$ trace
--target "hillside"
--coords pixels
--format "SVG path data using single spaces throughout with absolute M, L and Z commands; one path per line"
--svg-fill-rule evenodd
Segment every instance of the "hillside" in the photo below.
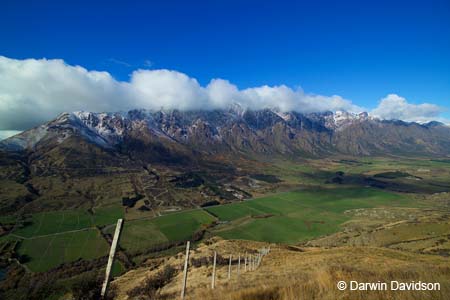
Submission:
M 199 246 L 191 254 L 191 264 L 188 276 L 187 299 L 228 299 L 233 300 L 256 299 L 281 299 L 285 300 L 312 299 L 384 299 L 446 299 L 450 292 L 448 259 L 434 256 L 415 254 L 407 252 L 376 247 L 337 247 L 329 248 L 295 247 L 246 241 L 216 240 Z M 183 260 L 184 256 L 181 252 L 176 256 L 163 259 L 149 260 L 139 268 L 129 272 L 118 278 L 112 283 L 117 299 L 155 299 L 174 299 L 178 297 L 181 289 Z M 408 291 L 404 292 L 388 291 L 339 291 L 335 285 L 342 280 L 348 282 L 352 280 L 363 282 L 371 282 L 396 280 L 401 282 L 422 281 L 441 283 L 441 291 Z M 270 253 L 263 258 L 259 267 L 253 271 L 245 271 L 242 263 L 239 278 L 237 274 L 237 253 L 256 253 L 260 249 L 270 247 Z M 151 284 L 166 268 L 173 268 L 175 273 L 157 292 L 151 288 Z M 210 286 L 211 282 L 213 250 L 218 252 L 222 259 L 217 269 L 216 289 L 212 290 Z M 228 280 L 228 256 L 233 254 L 232 277 Z M 151 296 L 155 292 L 157 296 Z M 198 262 L 203 261 L 203 265 Z
M 357 208 L 344 210 L 344 215 L 349 217 L 343 224 L 335 227 L 335 232 L 316 236 L 299 243 L 273 243 L 252 241 L 243 239 L 237 240 L 230 237 L 226 240 L 216 237 L 206 239 L 202 242 L 194 244 L 190 257 L 187 290 L 187 299 L 228 299 L 233 300 L 256 299 L 362 299 L 447 299 L 450 292 L 449 268 L 450 238 L 449 200 L 448 193 L 439 193 L 420 199 L 418 203 L 402 206 L 395 202 L 387 201 L 392 207 L 382 206 L 374 208 Z M 116 278 L 112 283 L 115 299 L 174 299 L 179 295 L 182 281 L 182 268 L 185 256 L 181 246 L 175 253 L 167 252 L 145 260 L 136 268 Z M 341 280 L 348 282 L 352 280 L 362 282 L 388 282 L 392 281 L 407 282 L 437 282 L 441 285 L 439 291 L 339 291 L 335 285 Z M 269 253 L 262 258 L 260 266 L 254 271 L 246 271 L 244 257 L 257 254 L 262 249 L 270 249 Z M 218 253 L 216 289 L 211 290 L 212 262 L 214 250 Z M 261 239 L 277 241 L 277 233 L 272 232 Z M 228 279 L 229 256 L 232 256 L 231 278 Z M 237 275 L 239 255 L 241 259 L 240 276 Z M 319 207 L 324 200 L 317 199 Z M 306 226 L 311 230 L 315 224 Z M 360 207 L 365 206 L 360 203 L 355 205 Z M 330 212 L 330 208 L 324 210 Z

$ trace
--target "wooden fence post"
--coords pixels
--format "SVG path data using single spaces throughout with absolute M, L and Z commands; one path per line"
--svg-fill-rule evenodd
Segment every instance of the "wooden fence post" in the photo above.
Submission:
M 238 264 L 237 275 L 239 278 L 240 272 L 240 267 L 241 257 L 239 252 L 238 259 Z
M 215 287 L 215 281 L 216 265 L 217 253 L 215 250 L 214 253 L 213 266 L 212 279 L 211 286 L 213 290 Z
M 229 260 L 228 277 L 228 281 L 231 277 L 231 270 L 232 260 L 232 256 L 230 253 Z
M 247 272 L 247 254 L 245 254 L 244 259 L 244 271 Z
M 117 247 L 122 227 L 123 221 L 123 219 L 118 219 L 113 239 L 111 246 L 107 265 L 106 269 L 105 278 L 102 288 L 101 293 L 101 298 L 104 298 L 107 292 L 108 287 L 109 285 L 110 275 L 112 268 Z
M 184 267 L 183 278 L 181 295 L 181 299 L 184 300 L 185 298 L 185 293 L 187 281 L 188 267 L 189 255 L 190 241 L 187 241 L 186 247 L 186 251 Z

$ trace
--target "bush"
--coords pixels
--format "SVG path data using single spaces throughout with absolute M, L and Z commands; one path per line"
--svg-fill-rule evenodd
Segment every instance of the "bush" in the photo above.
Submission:
M 72 294 L 74 299 L 85 300 L 89 300 L 100 299 L 101 283 L 102 285 L 100 278 L 92 274 L 87 274 L 82 276 L 73 284 L 72 289 Z
M 160 271 L 152 277 L 147 277 L 144 281 L 142 285 L 135 288 L 131 290 L 127 293 L 130 298 L 135 299 L 157 299 L 159 290 L 167 284 L 177 273 L 176 269 L 169 265 L 166 265 L 164 269 Z
M 73 299 L 80 300 L 95 300 L 100 299 L 101 289 L 104 280 L 103 276 L 99 276 L 95 273 L 88 273 L 79 277 L 75 283 L 71 286 L 71 290 Z M 110 284 L 107 291 L 106 296 L 102 299 L 106 300 L 115 299 L 116 295 L 116 291 L 115 286 Z

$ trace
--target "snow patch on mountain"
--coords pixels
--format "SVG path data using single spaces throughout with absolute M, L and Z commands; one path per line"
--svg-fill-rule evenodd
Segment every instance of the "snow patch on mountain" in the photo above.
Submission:
M 335 113 L 331 113 L 326 116 L 325 126 L 330 129 L 335 130 L 342 130 L 349 126 L 353 124 L 375 119 L 373 117 L 369 116 L 367 112 L 355 113 L 344 111 L 336 111 Z

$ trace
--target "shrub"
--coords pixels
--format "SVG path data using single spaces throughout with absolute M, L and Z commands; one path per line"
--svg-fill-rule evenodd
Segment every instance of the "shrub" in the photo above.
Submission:
M 159 290 L 167 284 L 177 273 L 176 269 L 169 265 L 166 265 L 163 270 L 160 271 L 153 276 L 146 278 L 141 286 L 139 286 L 131 290 L 127 293 L 130 298 L 135 299 L 157 299 Z

